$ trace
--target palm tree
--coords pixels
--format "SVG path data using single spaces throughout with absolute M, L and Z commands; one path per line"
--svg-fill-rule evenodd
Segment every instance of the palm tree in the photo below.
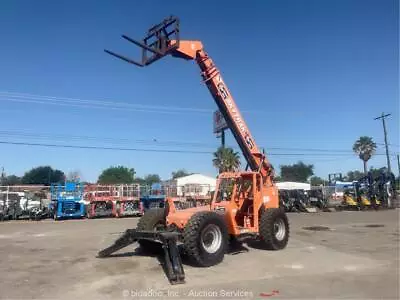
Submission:
M 240 156 L 238 152 L 234 152 L 232 148 L 226 148 L 220 147 L 214 154 L 213 164 L 219 171 L 219 173 L 226 172 L 232 172 L 238 170 L 240 166 Z
M 376 144 L 371 137 L 366 136 L 362 136 L 354 143 L 353 148 L 353 150 L 359 157 L 363 162 L 364 166 L 364 173 L 367 174 L 367 162 L 372 156 L 375 152 L 377 147 Z

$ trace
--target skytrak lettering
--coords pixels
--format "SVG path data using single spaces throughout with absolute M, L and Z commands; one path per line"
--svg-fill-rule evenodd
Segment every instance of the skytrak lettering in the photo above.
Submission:
M 249 136 L 244 123 L 240 116 L 239 112 L 238 112 L 233 103 L 223 82 L 220 75 L 219 77 L 218 75 L 218 79 L 219 83 L 217 84 L 218 92 L 219 90 L 221 96 L 225 101 L 230 111 L 231 111 L 232 117 L 240 131 L 244 136 L 246 142 L 250 149 L 252 149 L 254 145 L 254 144 Z

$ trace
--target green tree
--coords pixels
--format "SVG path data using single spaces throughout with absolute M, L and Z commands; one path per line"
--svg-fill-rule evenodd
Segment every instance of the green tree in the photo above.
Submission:
M 304 164 L 303 162 L 299 161 L 298 163 L 291 165 L 282 165 L 280 166 L 281 172 L 280 172 L 282 180 L 285 181 L 306 182 L 310 176 L 314 175 L 313 169 L 314 167 L 312 164 L 308 165 Z
M 134 181 L 134 169 L 129 168 L 122 166 L 112 166 L 108 168 L 102 171 L 102 172 L 98 178 L 98 183 L 101 184 L 126 184 L 133 183 Z
M 219 171 L 219 173 L 226 172 L 232 172 L 237 171 L 240 167 L 240 156 L 238 152 L 236 152 L 231 148 L 224 148 L 220 147 L 214 154 L 213 164 Z
M 140 177 L 135 177 L 133 181 L 133 183 L 136 183 L 140 185 L 146 185 L 145 179 L 144 179 Z
M 375 178 L 379 176 L 383 173 L 388 173 L 388 171 L 387 167 L 378 168 L 370 167 L 369 172 L 371 172 L 372 177 Z
M 21 178 L 15 175 L 8 175 L 10 176 L 6 176 L 3 181 L 3 185 L 14 186 L 12 185 L 17 185 L 21 184 Z
M 360 178 L 364 176 L 365 175 L 361 172 L 357 170 L 353 171 L 351 171 L 347 172 L 346 176 L 344 176 L 344 181 L 350 182 L 359 180 Z
M 178 170 L 171 173 L 172 180 L 173 179 L 174 179 L 190 175 L 190 173 L 189 173 L 184 169 L 178 169 Z
M 322 178 L 317 176 L 313 176 L 310 178 L 310 182 L 311 186 L 316 186 L 325 185 L 327 184 L 327 180 L 326 180 Z
M 145 176 L 144 179 L 145 184 L 150 185 L 154 184 L 152 183 L 157 183 L 161 182 L 161 179 L 159 175 L 157 174 L 149 174 Z
M 376 144 L 371 137 L 365 136 L 361 136 L 354 144 L 353 146 L 353 150 L 359 157 L 363 162 L 364 172 L 365 175 L 367 172 L 367 162 L 372 156 L 375 152 L 377 147 Z
M 34 168 L 24 174 L 21 180 L 22 185 L 23 184 L 38 184 L 49 185 L 53 183 L 63 183 L 65 180 L 65 173 L 60 170 L 54 169 L 49 166 L 40 166 L 35 168 Z

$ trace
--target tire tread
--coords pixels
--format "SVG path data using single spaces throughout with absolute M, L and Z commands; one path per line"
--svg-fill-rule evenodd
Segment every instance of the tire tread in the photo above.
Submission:
M 226 249 L 228 241 L 228 235 L 226 226 L 224 218 L 216 213 L 211 211 L 207 211 L 194 214 L 189 220 L 184 229 L 183 234 L 184 248 L 187 255 L 195 264 L 201 267 L 208 267 L 220 263 L 223 259 Z M 199 239 L 200 231 L 208 221 L 213 220 L 211 219 L 217 220 L 221 228 L 223 248 L 222 254 L 212 258 L 210 257 L 204 257 L 201 252 L 201 250 L 199 247 Z
M 289 225 L 288 220 L 286 214 L 282 208 L 277 208 L 275 209 L 266 209 L 262 211 L 260 219 L 260 225 L 259 227 L 260 235 L 267 249 L 272 250 L 280 250 L 286 247 L 290 234 L 289 229 Z M 286 228 L 286 235 L 283 241 L 279 241 L 275 238 L 274 229 L 273 225 L 275 220 L 278 217 L 283 217 Z

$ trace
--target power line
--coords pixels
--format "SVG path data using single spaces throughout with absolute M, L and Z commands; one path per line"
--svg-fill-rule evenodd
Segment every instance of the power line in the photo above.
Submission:
M 90 141 L 94 142 L 98 141 L 102 142 L 123 143 L 127 143 L 148 144 L 154 146 L 174 146 L 197 147 L 217 148 L 219 145 L 212 143 L 207 143 L 196 141 L 188 141 L 166 140 L 150 139 L 152 140 L 122 138 L 90 136 L 59 134 L 40 133 L 29 131 L 20 131 L 0 130 L 0 136 L 7 137 L 18 137 L 40 139 L 51 139 L 53 140 L 58 138 L 67 139 L 69 143 L 71 140 L 82 141 Z M 301 151 L 310 152 L 337 153 L 345 153 L 352 154 L 353 152 L 349 150 L 333 149 L 304 148 L 276 147 L 266 147 L 267 150 Z
M 101 106 L 127 108 L 127 107 L 143 109 L 150 109 L 159 110 L 174 111 L 197 112 L 208 113 L 212 112 L 212 109 L 205 109 L 189 107 L 182 107 L 159 105 L 152 105 L 136 104 L 124 102 L 99 100 L 87 99 L 75 98 L 52 96 L 46 96 L 23 93 L 1 92 L 0 90 L 0 96 L 11 98 L 31 100 L 40 100 L 50 102 L 57 102 L 85 104 L 97 105 Z
M 386 145 L 396 147 L 400 147 L 400 145 L 391 143 L 389 143 Z M 385 143 L 375 143 L 378 145 L 385 146 Z
M 162 105 L 152 105 L 136 104 L 124 102 L 86 99 L 62 97 L 37 95 L 25 93 L 20 93 L 4 91 L 0 91 L 0 101 L 5 101 L 27 103 L 51 105 L 67 106 L 83 108 L 111 109 L 116 110 L 123 110 L 154 113 L 177 114 L 187 114 L 191 113 L 204 114 L 211 114 L 215 109 L 211 109 L 188 107 L 182 107 Z M 259 114 L 259 111 L 243 110 L 243 113 Z
M 187 153 L 208 154 L 212 153 L 214 152 L 204 151 L 183 150 L 167 149 L 149 149 L 131 148 L 109 147 L 97 146 L 75 145 L 56 144 L 36 143 L 20 142 L 4 141 L 0 141 L 0 144 L 18 145 L 31 146 L 51 147 L 54 148 L 71 148 L 82 149 L 105 150 L 128 151 L 154 152 L 158 152 L 181 153 Z
M 0 136 L 9 138 L 10 137 L 21 139 L 19 138 L 41 140 L 51 139 L 53 143 L 56 139 L 57 142 L 65 142 L 70 143 L 74 141 L 81 141 L 102 142 L 116 144 L 114 143 L 125 144 L 132 144 L 130 143 L 148 145 L 159 147 L 166 147 L 170 146 L 183 147 L 189 147 L 215 149 L 219 146 L 213 143 L 207 143 L 196 141 L 159 140 L 155 139 L 148 140 L 142 139 L 117 138 L 113 137 L 84 136 L 80 135 L 56 134 L 42 133 L 38 133 L 31 131 L 20 131 L 0 130 Z M 348 150 L 334 149 L 303 148 L 277 147 L 267 147 L 268 152 L 271 150 L 296 151 L 307 152 L 318 152 L 325 153 L 328 157 L 330 153 L 340 153 L 353 155 L 353 152 Z M 236 145 L 233 149 L 240 150 Z
M 20 99 L 4 98 L 0 98 L 0 101 L 18 102 L 23 103 L 41 104 L 59 106 L 75 107 L 80 108 L 101 109 L 114 110 L 127 111 L 144 112 L 149 113 L 172 114 L 188 114 L 185 112 L 174 111 L 162 110 L 158 110 L 144 109 L 125 107 L 127 108 L 121 107 L 102 106 L 96 105 L 86 104 L 82 104 L 52 102 L 43 101 L 32 99 L 34 100 Z M 200 113 L 198 112 L 191 112 L 194 113 Z
M 50 147 L 57 148 L 72 148 L 81 149 L 104 150 L 127 151 L 154 152 L 180 153 L 206 154 L 213 154 L 213 151 L 201 151 L 189 150 L 167 149 L 156 149 L 134 148 L 110 147 L 98 146 L 76 145 L 55 144 L 39 143 L 18 142 L 12 141 L 0 141 L 0 144 L 32 146 Z M 348 157 L 348 154 L 334 154 L 312 153 L 269 153 L 268 156 L 343 156 Z M 375 154 L 378 155 L 385 155 L 383 154 Z
M 0 135 L 10 137 L 38 138 L 50 139 L 59 138 L 63 138 L 71 140 L 100 141 L 104 142 L 121 143 L 127 143 L 132 142 L 142 144 L 149 144 L 157 146 L 174 146 L 178 145 L 187 146 L 193 146 L 197 147 L 204 146 L 209 146 L 215 148 L 218 146 L 214 144 L 207 144 L 199 142 L 183 142 L 170 140 L 168 141 L 164 141 L 156 139 L 149 140 L 139 139 L 135 139 L 106 137 L 86 136 L 77 135 L 55 134 L 38 133 L 32 132 L 22 131 L 8 131 L 0 130 Z

